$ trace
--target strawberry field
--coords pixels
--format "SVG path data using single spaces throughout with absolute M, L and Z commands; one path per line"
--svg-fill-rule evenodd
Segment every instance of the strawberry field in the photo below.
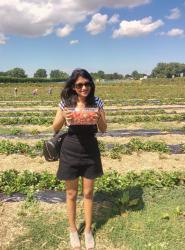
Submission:
M 97 249 L 129 249 L 133 250 L 148 249 L 183 249 L 185 242 L 184 232 L 185 227 L 185 108 L 185 79 L 160 80 L 160 79 L 114 84 L 97 84 L 96 93 L 104 102 L 108 128 L 106 133 L 97 135 L 105 175 L 96 181 L 95 190 L 94 222 L 93 226 L 96 237 Z M 43 140 L 50 138 L 53 134 L 52 127 L 52 122 L 60 101 L 60 92 L 63 86 L 59 83 L 27 84 L 22 83 L 14 85 L 10 84 L 0 84 L 0 207 L 0 249 L 68 249 L 67 226 L 65 207 L 65 191 L 64 183 L 57 181 L 55 175 L 59 162 L 46 162 L 42 154 Z M 79 225 L 83 226 L 83 203 L 80 184 L 79 190 L 78 211 L 77 217 Z M 38 94 L 34 97 L 31 92 L 37 86 Z M 53 89 L 52 95 L 48 95 L 48 89 L 51 85 Z M 18 89 L 17 96 L 14 95 L 14 86 Z

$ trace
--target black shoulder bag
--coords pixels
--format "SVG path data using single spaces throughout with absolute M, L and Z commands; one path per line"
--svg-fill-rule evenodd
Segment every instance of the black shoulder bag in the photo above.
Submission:
M 46 161 L 55 161 L 59 160 L 61 147 L 62 143 L 63 140 L 67 133 L 62 132 L 58 132 L 50 139 L 46 141 L 44 141 L 43 148 L 43 154 L 45 158 Z

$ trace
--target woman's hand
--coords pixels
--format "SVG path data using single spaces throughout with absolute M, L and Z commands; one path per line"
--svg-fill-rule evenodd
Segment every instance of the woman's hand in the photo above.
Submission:
M 59 108 L 58 107 L 56 115 L 53 122 L 53 126 L 52 126 L 54 131 L 56 132 L 60 130 L 65 123 L 65 121 L 64 112 Z
M 69 125 L 70 124 L 73 117 L 73 115 L 71 111 L 66 108 L 64 108 L 64 112 L 67 125 Z
M 106 120 L 105 117 L 105 113 L 103 109 L 99 109 L 98 111 L 99 113 L 99 117 L 97 123 L 99 129 L 102 133 L 106 132 L 107 126 Z
M 96 124 L 97 124 L 101 116 L 100 110 L 98 108 L 98 110 L 94 112 L 94 117 L 93 117 Z

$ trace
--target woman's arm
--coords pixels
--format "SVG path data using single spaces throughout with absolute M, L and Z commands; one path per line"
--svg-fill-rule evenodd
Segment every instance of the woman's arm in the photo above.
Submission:
M 53 124 L 52 126 L 54 131 L 57 132 L 61 129 L 65 122 L 64 110 L 63 112 L 60 107 L 59 109 L 58 107 L 56 115 L 54 119 Z
M 105 117 L 105 113 L 102 107 L 98 112 L 99 112 L 99 118 L 97 123 L 98 127 L 98 128 L 102 133 L 106 132 L 107 127 L 107 123 Z

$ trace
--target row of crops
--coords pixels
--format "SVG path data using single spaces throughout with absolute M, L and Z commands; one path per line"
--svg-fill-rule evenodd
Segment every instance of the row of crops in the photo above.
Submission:
M 185 121 L 185 113 L 181 113 L 183 114 L 167 115 L 156 115 L 158 116 L 153 115 L 153 116 L 146 115 L 138 116 L 140 115 L 134 116 L 121 116 L 117 117 L 117 116 L 112 117 L 107 117 L 107 122 L 110 123 L 117 123 L 124 124 L 142 122 L 155 122 L 160 121 L 164 122 L 179 121 Z M 0 117 L 0 123 L 3 125 L 12 125 L 25 124 L 43 125 L 51 125 L 53 121 L 53 117 L 51 116 L 48 117 L 44 116 L 43 117 L 37 116 L 30 116 L 26 117 L 22 116 L 24 117 Z
M 172 98 L 150 99 L 126 99 L 122 98 L 120 99 L 116 98 L 112 99 L 104 99 L 101 97 L 104 101 L 105 105 L 112 106 L 112 105 L 121 106 L 134 105 L 132 106 L 139 105 L 159 105 L 157 106 L 164 105 L 170 105 L 174 104 L 183 105 L 185 104 L 185 98 Z M 38 101 L 26 101 L 20 102 L 12 101 L 6 102 L 8 101 L 2 101 L 0 102 L 0 106 L 4 108 L 5 107 L 10 107 L 8 106 L 15 107 L 24 107 L 28 106 L 29 107 L 41 105 L 40 106 L 48 106 L 56 107 L 60 101 L 59 97 L 55 97 L 53 101 L 45 101 L 44 98 L 41 102 L 38 97 Z
M 109 116 L 113 116 L 117 115 L 121 116 L 128 115 L 148 115 L 167 114 L 176 114 L 177 112 L 176 110 L 169 112 L 168 112 L 164 109 L 146 110 L 121 110 L 117 109 L 112 111 L 110 110 L 106 110 L 106 115 Z M 38 116 L 52 116 L 52 117 L 54 116 L 56 112 L 55 110 L 45 111 L 39 110 L 41 111 L 25 111 L 24 113 L 24 109 L 21 113 L 21 111 L 17 111 L 11 112 L 13 111 L 8 111 L 4 112 L 2 109 L 0 112 L 0 117 L 19 117 Z
M 103 155 L 112 158 L 112 159 L 121 158 L 121 155 L 126 154 L 131 154 L 134 152 L 142 151 L 149 152 L 158 152 L 171 154 L 171 149 L 169 145 L 163 142 L 155 141 L 151 141 L 149 140 L 145 142 L 143 142 L 139 139 L 133 138 L 128 143 L 124 144 L 117 143 L 111 144 L 106 143 L 100 140 L 98 140 L 100 150 Z M 8 140 L 4 140 L 0 141 L 0 153 L 9 155 L 10 154 L 21 154 L 28 155 L 32 157 L 38 156 L 42 156 L 43 141 L 42 140 L 36 141 L 38 142 L 34 145 L 30 145 L 26 143 L 22 143 L 21 141 L 14 143 Z M 185 153 L 185 143 L 180 145 L 180 149 L 181 153 Z

